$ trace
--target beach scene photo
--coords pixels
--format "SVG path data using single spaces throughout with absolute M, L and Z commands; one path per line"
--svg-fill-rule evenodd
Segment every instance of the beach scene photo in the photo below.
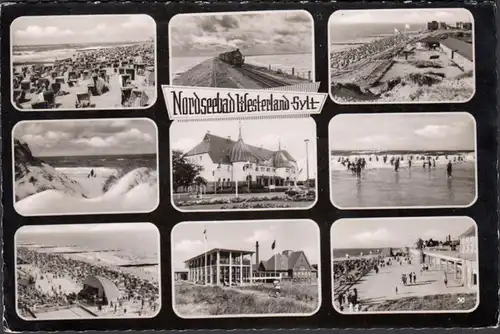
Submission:
M 147 108 L 156 101 L 156 24 L 151 16 L 140 14 L 133 15 L 78 15 L 56 16 L 24 16 L 14 20 L 11 26 L 12 100 L 17 109 L 24 110 L 63 109 L 76 110 L 93 108 L 104 109 Z
M 309 117 L 287 119 L 233 120 L 195 122 L 174 122 L 170 129 L 170 139 L 172 163 L 172 201 L 174 206 L 181 211 L 263 210 L 276 209 L 305 209 L 311 207 L 317 200 L 316 179 L 317 172 L 316 143 L 316 125 L 313 119 Z
M 438 8 L 436 9 L 399 9 L 343 10 L 335 11 L 330 17 L 328 26 L 329 32 L 330 91 L 333 100 L 339 104 L 404 103 L 442 103 L 465 102 L 471 99 L 475 92 L 474 33 L 474 18 L 468 10 L 461 8 Z
M 14 207 L 18 213 L 25 216 L 44 215 L 120 213 L 151 212 L 159 205 L 157 129 L 153 121 L 145 118 L 135 119 L 105 119 L 29 121 L 17 123 L 13 130 Z
M 476 126 L 473 116 L 467 113 L 391 114 L 373 114 L 339 115 L 332 118 L 329 127 L 331 186 L 330 191 L 332 203 L 342 209 L 435 207 L 467 207 L 475 202 L 477 195 Z
M 336 310 L 345 314 L 368 313 L 434 313 L 472 312 L 479 303 L 478 250 L 478 240 L 476 224 L 470 217 L 418 217 L 410 218 L 342 219 L 333 223 L 331 231 L 333 274 L 333 303 Z
M 56 320 L 110 318 L 151 318 L 158 314 L 161 306 L 160 281 L 160 237 L 158 229 L 151 223 L 107 223 L 102 224 L 49 225 L 41 226 L 23 226 L 16 233 L 16 306 L 18 315 L 25 320 Z
M 170 62 L 170 81 L 172 85 L 187 86 L 257 89 L 276 89 L 287 86 L 287 90 L 306 91 L 317 91 L 319 84 L 315 83 L 314 63 L 313 18 L 306 10 L 287 10 L 284 11 L 234 12 L 193 14 L 179 14 L 173 17 L 169 24 Z
M 306 316 L 315 314 L 321 305 L 320 286 L 320 262 L 319 229 L 315 222 L 308 220 L 256 220 L 250 221 L 182 222 L 174 227 L 171 233 L 173 289 L 173 308 L 176 314 L 182 318 L 251 317 L 280 316 Z

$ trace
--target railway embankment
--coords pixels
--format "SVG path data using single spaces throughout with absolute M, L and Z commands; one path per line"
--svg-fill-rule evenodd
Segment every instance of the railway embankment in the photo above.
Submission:
M 294 76 L 283 72 L 275 71 L 249 64 L 245 64 L 241 67 L 233 66 L 222 61 L 216 58 L 213 58 L 196 65 L 179 76 L 173 82 L 174 85 L 206 87 L 234 88 L 245 89 L 261 89 L 291 85 L 308 82 L 308 79 Z

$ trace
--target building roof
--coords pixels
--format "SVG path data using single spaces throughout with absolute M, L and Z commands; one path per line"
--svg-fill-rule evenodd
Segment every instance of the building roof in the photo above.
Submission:
M 454 51 L 455 51 L 470 61 L 473 61 L 473 49 L 472 44 L 467 43 L 463 41 L 452 37 L 448 37 L 448 38 L 441 40 L 441 44 L 445 45 L 445 46 Z
M 109 301 L 117 300 L 120 296 L 120 293 L 118 289 L 114 283 L 110 280 L 104 277 L 100 276 L 87 276 L 85 280 L 84 279 L 84 284 L 86 284 L 96 288 L 102 288 L 106 297 Z
M 238 141 L 214 135 L 210 133 L 206 133 L 202 141 L 197 145 L 186 153 L 185 156 L 190 156 L 208 153 L 213 163 L 230 164 L 233 160 L 232 154 L 233 148 L 237 145 Z M 273 151 L 260 147 L 258 147 L 247 144 L 242 140 L 242 144 L 244 144 L 244 152 L 249 152 L 252 158 L 243 160 L 241 161 L 256 161 L 263 165 L 267 163 L 272 167 L 274 162 L 272 158 L 276 152 L 281 152 L 282 158 L 283 158 L 290 162 L 297 162 L 286 150 Z M 241 146 L 239 153 L 243 152 Z M 249 158 L 247 155 L 245 158 Z
M 247 144 L 245 144 L 243 140 L 241 134 L 241 130 L 239 136 L 237 143 L 232 147 L 230 154 L 230 161 L 231 163 L 236 162 L 256 162 L 257 160 L 252 154 L 251 150 L 250 149 Z
M 461 238 L 472 236 L 476 236 L 476 231 L 475 226 L 471 226 L 461 234 L 460 234 L 458 238 L 460 239 Z
M 216 248 L 214 248 L 206 252 L 204 252 L 196 256 L 190 258 L 184 261 L 184 263 L 186 263 L 190 261 L 195 259 L 204 257 L 206 253 L 207 255 L 210 254 L 218 252 L 216 251 L 223 252 L 227 252 L 242 253 L 245 255 L 247 255 L 255 253 L 254 251 L 245 250 L 237 249 Z
M 288 256 L 284 254 L 276 254 L 272 256 L 269 260 L 260 262 L 263 264 L 266 271 L 281 270 L 292 270 L 295 266 L 301 255 L 303 255 L 311 271 L 315 271 L 315 269 L 311 266 L 307 257 L 303 251 L 292 251 Z

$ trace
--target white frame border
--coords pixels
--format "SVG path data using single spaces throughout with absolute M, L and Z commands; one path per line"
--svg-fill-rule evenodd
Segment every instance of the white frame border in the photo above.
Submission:
M 331 279 L 332 305 L 335 311 L 339 314 L 349 316 L 377 314 L 466 314 L 474 312 L 480 306 L 480 286 L 479 245 L 478 226 L 475 220 L 468 216 L 423 216 L 421 217 L 390 217 L 368 218 L 340 218 L 333 222 L 330 228 L 330 247 Z M 346 312 L 342 312 L 338 310 L 335 304 L 335 296 L 334 279 L 333 275 L 334 271 L 333 250 L 334 250 L 333 245 L 332 234 L 336 223 L 343 220 L 364 220 L 368 221 L 385 220 L 402 221 L 410 219 L 430 220 L 431 219 L 437 220 L 450 217 L 455 218 L 460 218 L 471 221 L 475 227 L 476 237 L 476 260 L 478 264 L 477 279 L 476 304 L 471 310 L 441 310 L 419 311 L 376 311 L 352 312 L 354 313 Z
M 18 214 L 24 217 L 55 216 L 82 215 L 125 214 L 152 213 L 160 206 L 160 194 L 159 149 L 158 126 L 151 118 L 143 117 L 138 117 L 136 118 L 100 118 L 78 119 L 56 119 L 34 120 L 24 120 L 17 123 L 13 126 L 11 133 L 11 145 L 12 155 L 11 159 L 12 175 L 13 208 Z M 157 203 L 151 210 L 145 211 L 120 211 L 98 212 L 81 212 L 59 213 L 42 213 L 25 215 L 16 210 L 16 190 L 15 167 L 15 159 L 14 140 L 16 139 L 15 134 L 16 127 L 20 124 L 25 123 L 63 122 L 84 122 L 105 121 L 109 122 L 117 120 L 125 121 L 146 120 L 153 124 L 156 132 L 156 157 L 157 179 Z
M 198 319 L 231 318 L 258 318 L 281 317 L 309 317 L 315 315 L 320 309 L 322 305 L 322 288 L 321 265 L 321 235 L 319 226 L 314 220 L 307 218 L 302 219 L 260 219 L 238 220 L 201 221 L 181 221 L 173 227 L 170 234 L 171 254 L 171 270 L 172 292 L 171 296 L 172 302 L 172 310 L 180 319 Z M 293 314 L 287 313 L 265 314 L 239 314 L 225 315 L 203 316 L 184 316 L 178 313 L 175 306 L 175 268 L 174 253 L 173 249 L 175 244 L 174 239 L 174 231 L 179 225 L 186 224 L 197 224 L 201 225 L 214 224 L 228 224 L 237 223 L 241 224 L 264 223 L 281 223 L 286 224 L 290 222 L 306 222 L 314 225 L 317 232 L 317 248 L 319 257 L 317 262 L 318 268 L 317 270 L 318 274 L 317 280 L 318 284 L 318 304 L 316 309 L 311 313 L 297 313 Z
M 338 114 L 331 118 L 328 127 L 328 164 L 330 201 L 333 206 L 340 210 L 383 210 L 416 209 L 431 209 L 444 208 L 448 209 L 453 208 L 453 209 L 460 208 L 468 208 L 474 205 L 478 199 L 479 194 L 478 169 L 477 131 L 477 124 L 473 115 L 467 112 L 427 112 L 411 113 L 399 112 L 397 113 L 371 113 L 349 114 Z M 375 116 L 408 115 L 425 115 L 423 116 L 439 115 L 444 117 L 447 115 L 456 115 L 459 114 L 469 115 L 473 121 L 474 127 L 474 141 L 475 171 L 474 170 L 475 178 L 475 195 L 473 200 L 469 204 L 463 205 L 448 205 L 426 206 L 419 205 L 409 206 L 401 206 L 363 207 L 345 207 L 335 204 L 333 197 L 333 190 L 331 150 L 332 136 L 331 138 L 330 128 L 333 121 L 339 116 L 347 117 L 366 116 Z

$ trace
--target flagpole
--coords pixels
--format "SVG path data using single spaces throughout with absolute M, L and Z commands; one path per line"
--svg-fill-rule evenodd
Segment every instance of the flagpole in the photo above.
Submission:
M 275 261 L 274 266 L 275 271 L 274 274 L 276 278 L 277 276 L 277 272 L 276 274 L 277 270 L 276 265 L 277 260 L 276 247 L 277 246 L 276 243 L 276 239 L 275 237 L 274 246 L 275 246 L 274 249 L 274 263 Z

